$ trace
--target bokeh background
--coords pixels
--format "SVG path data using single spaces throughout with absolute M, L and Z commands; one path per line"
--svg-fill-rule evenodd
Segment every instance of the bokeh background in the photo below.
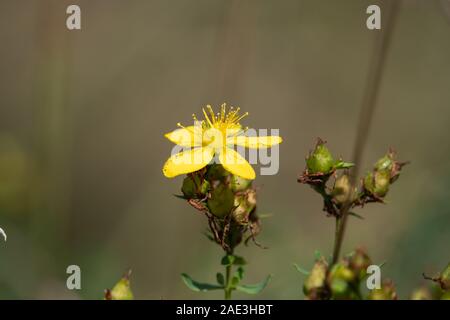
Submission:
M 293 269 L 294 262 L 308 269 L 313 263 L 315 249 L 331 254 L 334 220 L 323 215 L 319 196 L 295 180 L 304 168 L 304 158 L 318 136 L 328 141 L 331 151 L 347 159 L 351 157 L 363 92 L 376 32 L 366 30 L 366 6 L 379 3 L 383 11 L 386 3 L 373 0 L 193 1 L 100 1 L 0 1 L 0 226 L 6 230 L 9 241 L 0 243 L 0 298 L 43 299 L 97 299 L 129 268 L 133 269 L 132 286 L 138 299 L 197 299 L 222 298 L 222 292 L 203 294 L 189 291 L 178 276 L 182 271 L 201 281 L 214 281 L 222 251 L 202 235 L 207 225 L 205 219 L 173 194 L 179 193 L 182 178 L 164 179 L 161 169 L 173 146 L 162 135 L 175 128 L 177 122 L 189 123 L 193 112 L 199 113 L 203 105 L 227 102 L 251 113 L 244 124 L 257 128 L 279 128 L 284 141 L 280 148 L 280 170 L 277 175 L 257 177 L 259 212 L 273 214 L 264 223 L 259 241 L 271 248 L 264 250 L 252 245 L 237 250 L 249 260 L 246 282 L 257 282 L 271 272 L 275 278 L 257 298 L 236 293 L 235 298 L 301 299 L 303 277 Z M 405 0 L 401 9 L 387 60 L 378 103 L 364 157 L 364 171 L 391 146 L 396 148 L 401 159 L 412 161 L 388 195 L 388 205 L 371 205 L 360 211 L 366 220 L 351 219 L 344 245 L 344 253 L 362 244 L 377 262 L 387 261 L 382 275 L 394 279 L 401 297 L 406 298 L 411 290 L 423 283 L 422 272 L 433 274 L 443 268 L 450 258 L 450 153 L 449 142 L 450 96 L 450 22 L 444 1 Z M 82 31 L 68 31 L 65 25 L 67 5 L 79 4 L 82 11 Z M 82 269 L 82 291 L 66 290 L 66 266 L 77 263 Z

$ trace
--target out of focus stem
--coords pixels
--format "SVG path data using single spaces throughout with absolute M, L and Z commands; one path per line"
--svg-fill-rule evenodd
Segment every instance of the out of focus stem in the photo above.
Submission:
M 401 0 L 389 1 L 389 6 L 385 20 L 386 23 L 379 32 L 377 36 L 377 40 L 373 54 L 363 99 L 353 155 L 353 162 L 355 166 L 350 177 L 351 190 L 353 190 L 357 183 L 358 171 L 360 166 L 363 153 L 367 140 L 377 100 L 384 69 L 386 57 L 390 46 L 393 31 L 400 6 Z M 340 211 L 340 215 L 336 221 L 337 230 L 335 236 L 335 242 L 333 252 L 332 265 L 338 261 L 345 233 L 348 218 L 348 214 L 351 206 L 352 192 L 350 192 L 346 201 Z

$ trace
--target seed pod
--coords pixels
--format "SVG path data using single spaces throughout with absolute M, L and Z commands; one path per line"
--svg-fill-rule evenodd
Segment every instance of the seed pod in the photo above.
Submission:
M 332 172 L 335 161 L 332 155 L 322 140 L 319 140 L 314 150 L 306 160 L 307 167 L 308 173 L 313 174 L 321 173 L 322 174 L 328 174 Z
M 207 180 L 211 181 L 220 180 L 218 181 L 223 181 L 226 177 L 230 175 L 230 173 L 226 170 L 224 169 L 222 165 L 218 164 L 213 164 L 209 166 L 206 174 Z
M 328 266 L 326 260 L 322 258 L 316 262 L 313 267 L 309 275 L 304 283 L 303 290 L 306 296 L 311 299 L 319 299 L 326 289 L 326 278 Z
M 393 161 L 394 161 L 393 157 L 393 153 L 388 153 L 377 161 L 374 166 L 374 168 L 376 171 L 385 170 L 391 171 L 393 166 Z
M 364 181 L 364 188 L 372 194 L 380 198 L 384 197 L 387 193 L 389 188 L 390 182 L 390 171 L 385 170 L 370 172 L 365 176 Z
M 219 184 L 216 188 L 211 191 L 211 197 L 207 200 L 207 205 L 211 213 L 220 218 L 224 217 L 231 213 L 234 205 L 234 195 L 230 188 L 224 184 Z
M 363 279 L 366 275 L 367 271 L 366 271 L 368 266 L 372 264 L 372 262 L 370 258 L 364 250 L 360 248 L 357 248 L 354 253 L 347 258 L 348 260 L 349 267 L 355 274 L 359 280 Z
M 351 185 L 347 174 L 342 174 L 335 182 L 335 184 L 332 193 L 333 197 L 336 201 L 338 204 L 342 204 L 350 197 L 349 201 L 352 202 L 355 200 L 356 194 L 356 187 L 354 191 L 350 196 Z
M 183 195 L 187 198 L 189 199 L 201 197 L 201 198 L 205 196 L 208 192 L 210 188 L 210 186 L 209 182 L 205 180 L 201 181 L 201 179 L 196 175 L 189 175 L 183 180 L 182 191 Z
M 233 215 L 235 221 L 243 225 L 247 225 L 249 221 L 250 214 L 256 205 L 256 191 L 251 189 L 242 195 L 235 196 Z
M 245 179 L 236 175 L 231 175 L 230 184 L 232 191 L 235 192 L 244 191 L 251 187 L 252 181 L 252 180 Z

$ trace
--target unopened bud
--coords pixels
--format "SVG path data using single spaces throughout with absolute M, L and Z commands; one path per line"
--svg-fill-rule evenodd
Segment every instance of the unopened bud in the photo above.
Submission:
M 130 287 L 130 281 L 129 279 L 131 274 L 131 270 L 125 274 L 113 288 L 112 290 L 107 289 L 105 292 L 105 300 L 133 300 L 133 294 Z
M 370 300 L 397 300 L 397 294 L 395 290 L 395 288 L 392 282 L 390 281 L 385 281 L 380 289 L 375 289 L 370 291 L 368 298 Z
M 433 298 L 432 294 L 429 289 L 425 287 L 421 287 L 413 291 L 410 298 L 412 300 L 433 300 Z
M 355 250 L 355 252 L 348 257 L 348 262 L 350 269 L 352 269 L 355 274 L 358 278 L 360 280 L 364 278 L 367 273 L 367 269 L 371 264 L 372 266 L 372 262 L 370 258 L 364 250 L 360 248 L 359 248 Z
M 309 275 L 304 283 L 303 290 L 308 297 L 312 299 L 317 299 L 320 295 L 323 290 L 325 290 L 326 284 L 326 278 L 328 266 L 324 258 L 322 258 L 316 262 L 313 267 Z
M 233 211 L 233 216 L 236 222 L 240 224 L 244 225 L 248 224 L 250 214 L 256 205 L 256 191 L 251 189 L 243 195 L 235 196 L 235 200 L 234 205 L 235 209 Z
M 351 192 L 351 186 L 349 178 L 347 174 L 342 174 L 335 182 L 335 184 L 332 193 L 333 197 L 336 201 L 337 203 L 341 204 L 345 203 L 348 199 L 352 203 L 354 199 L 355 201 L 356 193 L 356 188 L 354 189 L 352 194 L 350 194 Z
M 228 176 L 231 174 L 226 170 L 225 170 L 223 166 L 219 164 L 213 164 L 209 166 L 206 175 L 208 180 L 211 181 L 218 180 L 222 181 L 223 180 Z
M 364 181 L 364 188 L 371 193 L 376 196 L 381 198 L 385 196 L 389 190 L 390 180 L 390 171 L 385 170 L 370 172 L 365 176 Z
M 194 175 L 189 175 L 183 180 L 182 191 L 183 195 L 187 198 L 192 199 L 190 198 L 204 197 L 208 192 L 210 188 L 210 183 L 206 180 L 201 181 L 201 180 L 198 176 Z
M 306 160 L 307 167 L 308 173 L 313 174 L 319 173 L 326 174 L 330 173 L 333 169 L 335 162 L 332 155 L 328 149 L 323 141 L 319 139 L 314 151 L 310 155 Z

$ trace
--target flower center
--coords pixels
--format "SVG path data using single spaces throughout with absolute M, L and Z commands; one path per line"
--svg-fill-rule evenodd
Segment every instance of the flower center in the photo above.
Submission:
M 218 151 L 227 145 L 227 137 L 236 135 L 245 131 L 240 124 L 239 121 L 249 114 L 245 113 L 239 116 L 240 107 L 235 109 L 232 106 L 227 112 L 226 108 L 226 104 L 222 104 L 221 107 L 220 112 L 215 114 L 211 106 L 209 105 L 203 110 L 204 118 L 201 122 L 204 131 L 202 143 L 203 146 L 210 146 L 214 148 Z M 193 114 L 194 121 L 198 123 L 197 117 Z

